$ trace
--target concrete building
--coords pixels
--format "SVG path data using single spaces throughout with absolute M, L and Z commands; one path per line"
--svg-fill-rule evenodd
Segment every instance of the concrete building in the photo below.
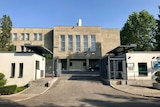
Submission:
M 101 59 L 100 64 L 100 76 L 111 82 L 116 81 L 114 82 L 121 80 L 125 83 L 134 85 L 141 84 L 152 84 L 152 83 L 155 79 L 155 72 L 160 69 L 160 52 L 156 51 L 128 51 L 133 48 L 135 47 L 133 46 L 132 46 L 122 45 L 114 49 L 107 53 L 105 57 Z
M 45 76 L 45 58 L 37 54 L 33 53 L 11 53 L 1 52 L 0 55 L 1 62 L 0 65 L 0 72 L 4 74 L 5 75 L 5 79 L 7 79 L 7 84 L 5 85 L 10 85 L 17 84 L 19 86 L 23 86 L 27 84 L 31 81 L 33 81 L 37 79 L 44 78 Z
M 88 70 L 89 66 L 92 66 L 98 62 L 106 53 L 107 52 L 111 50 L 120 45 L 120 33 L 118 29 L 108 29 L 102 28 L 98 26 L 82 26 L 82 21 L 78 21 L 78 26 L 56 26 L 52 29 L 53 28 L 13 28 L 11 34 L 12 32 L 12 42 L 15 46 L 16 51 L 26 51 L 25 47 L 24 49 L 24 44 L 40 45 L 45 46 L 53 52 L 54 62 L 62 63 L 62 68 L 65 70 Z

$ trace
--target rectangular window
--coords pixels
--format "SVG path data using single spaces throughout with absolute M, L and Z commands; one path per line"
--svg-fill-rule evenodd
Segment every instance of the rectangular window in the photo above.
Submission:
M 36 69 L 40 70 L 38 69 L 40 69 L 40 62 L 38 61 L 36 61 Z
M 38 34 L 34 33 L 34 40 L 37 40 L 37 35 Z
M 80 51 L 80 35 L 76 35 L 76 51 Z
M 19 40 L 24 40 L 24 33 L 21 33 L 21 39 Z
M 96 51 L 96 36 L 95 35 L 91 35 L 91 51 Z
M 13 36 L 13 41 L 16 41 L 17 39 L 17 33 L 14 33 Z
M 68 51 L 73 51 L 73 36 L 72 35 L 68 35 Z
M 65 51 L 65 35 L 61 35 L 61 51 Z
M 139 76 L 147 76 L 148 75 L 147 70 L 147 63 L 138 63 Z
M 20 63 L 19 66 L 19 78 L 22 78 L 23 76 L 23 63 Z
M 83 41 L 84 51 L 88 51 L 88 36 L 86 35 L 83 36 Z
M 14 78 L 15 76 L 15 63 L 11 63 L 11 78 Z
M 42 41 L 42 33 L 39 33 L 38 37 L 39 35 L 38 40 L 41 41 Z
M 30 38 L 30 37 L 29 33 L 26 33 L 26 40 L 29 40 Z

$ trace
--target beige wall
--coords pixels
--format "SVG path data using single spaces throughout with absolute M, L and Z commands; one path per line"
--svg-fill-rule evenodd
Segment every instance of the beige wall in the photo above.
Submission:
M 154 78 L 154 74 L 157 70 L 158 69 L 154 69 L 152 66 L 152 61 L 156 61 L 160 60 L 160 59 L 157 59 L 155 58 L 160 57 L 160 52 L 130 52 L 126 54 L 126 61 L 128 66 L 128 63 L 133 64 L 134 64 L 133 68 L 131 68 L 127 67 L 127 72 L 128 80 L 150 80 Z M 139 76 L 138 65 L 138 63 L 147 63 L 148 76 Z
M 120 45 L 120 34 L 118 29 L 102 29 L 101 27 L 95 26 L 55 26 L 54 29 L 54 46 L 59 48 L 55 48 L 54 55 L 60 58 L 65 58 L 69 56 L 69 54 L 71 54 L 70 57 L 73 58 L 84 58 L 85 54 L 83 50 L 83 35 L 88 35 L 88 46 L 90 49 L 91 43 L 90 45 L 91 41 L 90 36 L 92 35 L 96 35 L 96 50 L 93 55 L 92 53 L 90 56 L 90 58 L 92 58 L 99 59 L 109 51 L 114 48 Z M 68 47 L 68 35 L 73 35 L 73 52 L 71 52 L 67 51 Z M 75 40 L 76 42 L 75 37 L 76 35 L 80 35 L 81 40 L 80 47 L 81 51 L 77 53 L 76 51 Z M 65 52 L 61 52 L 61 46 L 60 39 L 60 35 L 65 35 L 65 43 L 66 41 L 65 47 L 66 51 Z
M 53 30 L 49 28 L 12 28 L 11 35 L 12 33 L 12 42 L 16 47 L 16 51 L 21 51 L 21 46 L 23 46 L 25 44 L 40 45 L 45 46 L 50 49 L 52 49 L 52 36 Z M 25 33 L 23 34 L 29 33 L 30 35 L 30 39 L 28 40 L 21 40 L 21 33 Z M 38 33 L 37 34 L 41 33 L 42 35 L 42 40 L 34 40 L 34 33 Z M 13 36 L 15 32 L 17 35 L 17 40 L 13 40 Z
M 40 77 L 40 72 L 41 70 L 45 71 L 45 58 L 43 58 L 43 57 L 36 54 L 30 53 L 0 53 L 0 58 L 2 62 L 3 60 L 3 63 L 0 63 L 0 72 L 4 73 L 6 80 L 7 78 L 7 84 L 5 85 L 10 85 L 17 84 L 19 86 L 23 86 L 30 82 L 31 81 L 35 80 L 36 79 L 44 78 L 45 76 L 45 72 L 43 72 L 43 77 Z M 19 78 L 19 64 L 22 63 L 23 63 L 23 77 L 21 78 Z M 15 63 L 15 77 L 13 78 L 11 78 L 11 67 L 12 69 L 11 64 L 14 63 Z M 40 69 L 38 70 L 35 69 L 35 62 L 37 59 L 40 63 Z M 35 73 L 38 76 L 36 77 L 35 78 Z

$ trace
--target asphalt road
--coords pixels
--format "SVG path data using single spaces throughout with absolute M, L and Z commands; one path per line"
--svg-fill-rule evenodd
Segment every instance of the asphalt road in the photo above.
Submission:
M 15 103 L 11 102 L 3 103 L 5 104 L 0 104 L 0 107 L 2 106 L 8 107 L 12 106 L 13 107 L 27 107 L 25 106 L 34 107 L 160 107 L 160 99 L 141 97 L 128 94 L 115 90 L 109 86 L 108 85 L 104 85 L 99 79 L 98 75 L 95 73 L 74 72 L 70 73 L 71 72 L 65 74 L 64 73 L 55 84 L 45 93 L 41 95 L 28 100 L 23 101 Z

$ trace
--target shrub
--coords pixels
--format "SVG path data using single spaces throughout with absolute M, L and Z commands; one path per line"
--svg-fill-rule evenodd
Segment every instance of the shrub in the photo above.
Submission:
M 22 91 L 28 87 L 22 86 L 21 87 L 17 87 L 16 91 L 17 93 Z
M 4 86 L 6 84 L 6 80 L 4 79 L 5 75 L 2 73 L 0 73 L 0 86 Z
M 155 76 L 157 76 L 155 80 L 159 83 L 160 83 L 160 71 L 157 71 L 155 74 Z
M 7 95 L 15 93 L 17 86 L 18 85 L 8 85 L 10 86 L 6 86 L 0 87 L 0 94 L 3 95 Z
M 0 80 L 4 79 L 5 75 L 2 73 L 0 73 Z
M 6 80 L 0 80 L 0 86 L 4 86 L 6 84 Z

